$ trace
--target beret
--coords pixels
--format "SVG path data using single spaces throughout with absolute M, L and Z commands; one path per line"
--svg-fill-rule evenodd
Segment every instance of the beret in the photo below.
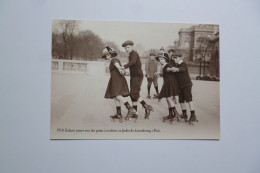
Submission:
M 126 47 L 128 45 L 134 45 L 133 41 L 129 40 L 125 41 L 122 45 L 122 47 Z

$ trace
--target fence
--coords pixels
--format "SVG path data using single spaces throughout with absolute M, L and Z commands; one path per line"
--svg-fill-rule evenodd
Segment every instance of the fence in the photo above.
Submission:
M 107 73 L 106 72 L 106 63 L 104 62 L 92 61 L 88 61 L 70 60 L 64 60 L 52 59 L 52 71 L 55 72 L 64 72 L 79 73 L 77 72 L 84 73 L 103 74 Z
M 70 60 L 63 60 L 53 59 L 52 62 L 52 71 L 56 72 L 60 72 L 81 73 L 101 74 L 104 74 L 109 73 L 109 67 L 108 69 L 109 63 L 110 62 L 91 61 Z M 189 73 L 192 75 L 198 75 L 200 71 L 200 66 L 196 64 L 188 64 Z M 210 73 L 210 66 L 208 65 L 207 64 L 205 70 L 207 75 L 208 74 Z M 143 72 L 145 68 L 145 63 L 143 63 L 142 66 Z M 202 66 L 201 71 L 203 74 L 203 68 Z

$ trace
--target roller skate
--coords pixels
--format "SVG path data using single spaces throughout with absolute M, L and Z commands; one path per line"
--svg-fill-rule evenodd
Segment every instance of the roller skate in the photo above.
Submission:
M 174 116 L 171 114 L 169 114 L 169 115 L 162 118 L 163 123 L 164 122 L 169 121 L 171 124 L 174 120 Z
M 144 119 L 149 119 L 149 115 L 145 109 L 145 115 Z
M 191 113 L 190 119 L 188 121 L 189 125 L 194 125 L 194 122 L 198 122 L 197 118 L 194 112 L 192 115 Z
M 177 111 L 175 107 L 173 110 L 174 119 L 172 120 L 177 120 L 177 122 L 180 122 L 181 118 L 181 116 Z
M 128 110 L 128 112 L 126 116 L 125 119 L 127 121 L 131 120 L 133 117 L 135 118 L 136 116 L 133 115 L 138 115 L 136 114 L 137 113 L 136 110 L 134 108 L 131 108 Z M 138 117 L 138 116 L 137 116 Z
M 151 111 L 154 111 L 153 107 L 150 105 L 146 104 L 143 106 L 145 110 L 147 116 L 149 117 Z
M 118 119 L 121 124 L 122 122 L 122 115 L 119 115 L 118 114 L 110 116 L 111 120 L 111 121 L 115 122 L 116 119 Z
M 133 120 L 135 121 L 133 122 L 136 122 L 138 118 L 138 114 L 133 114 L 131 118 Z
M 129 116 L 127 116 L 125 117 L 126 121 L 132 121 L 132 119 L 135 123 L 136 122 L 138 118 L 138 114 L 134 113 L 133 115 Z
M 147 96 L 148 99 L 151 99 L 151 95 L 149 93 Z
M 187 121 L 188 117 L 186 113 L 182 113 L 180 116 L 180 118 L 185 120 L 185 122 L 188 122 L 188 119 Z

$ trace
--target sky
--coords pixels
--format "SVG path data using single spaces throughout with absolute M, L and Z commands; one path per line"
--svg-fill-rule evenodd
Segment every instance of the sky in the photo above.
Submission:
M 85 30 L 90 30 L 106 41 L 112 41 L 116 43 L 121 50 L 124 50 L 121 46 L 124 41 L 128 40 L 132 40 L 135 45 L 141 44 L 146 50 L 153 49 L 159 49 L 163 46 L 165 49 L 169 46 L 174 46 L 174 41 L 179 39 L 178 31 L 182 28 L 188 28 L 195 24 L 187 24 L 167 23 L 163 23 L 141 22 L 129 22 L 107 21 L 90 21 L 82 20 L 78 22 L 78 31 Z

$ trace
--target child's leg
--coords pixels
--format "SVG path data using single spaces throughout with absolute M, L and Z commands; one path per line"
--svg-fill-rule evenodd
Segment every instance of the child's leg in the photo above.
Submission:
M 140 96 L 138 99 L 138 102 L 140 102 L 145 110 L 145 119 L 149 119 L 150 112 L 155 110 L 153 108 L 152 106 L 147 104 Z
M 190 110 L 190 111 L 194 111 L 194 105 L 192 101 L 188 102 L 188 103 Z
M 179 114 L 175 106 L 174 100 L 173 102 L 174 98 L 173 100 L 174 97 L 174 96 L 171 97 L 169 97 L 167 98 L 170 104 L 172 109 L 171 109 L 173 113 L 174 116 L 177 116 L 178 119 L 180 115 Z
M 186 106 L 185 101 L 184 103 L 180 103 L 181 108 L 182 110 L 186 110 Z
M 167 104 L 168 102 L 169 115 L 163 118 L 164 120 L 171 119 L 174 117 L 173 114 L 174 102 L 173 104 L 172 97 L 168 97 L 167 99 L 166 97 Z
M 155 76 L 153 80 L 155 91 L 156 89 L 156 94 L 159 95 L 158 86 L 158 78 L 156 77 Z
M 115 98 L 117 97 L 114 97 L 113 100 L 114 100 L 116 105 L 116 109 L 117 115 L 121 115 L 121 106 L 120 101 Z
M 113 99 L 115 103 L 116 107 L 121 106 L 120 101 L 116 99 L 116 97 L 113 98 Z
M 148 83 L 147 86 L 148 94 L 148 98 L 150 95 L 150 91 L 152 83 L 152 82 L 151 78 L 147 78 Z
M 135 113 L 137 113 L 135 109 L 134 111 L 134 108 L 130 106 L 130 105 L 124 97 L 120 95 L 121 96 L 116 96 L 116 99 L 123 103 L 124 103 L 124 104 L 128 110 L 129 111 L 131 112 L 127 113 L 130 115 L 131 113 L 131 115 Z
M 186 105 L 185 98 L 185 94 L 183 90 L 184 89 L 180 89 L 179 96 L 179 101 L 182 111 L 182 115 L 185 119 L 186 117 Z
M 172 115 L 172 106 L 168 100 L 167 97 L 166 99 L 168 106 L 169 112 L 169 116 Z
M 175 104 L 177 104 L 177 100 L 175 96 L 173 96 L 172 99 Z
M 133 108 L 137 111 L 137 103 L 138 102 L 134 101 L 132 103 Z
M 173 101 L 173 98 L 171 97 L 170 97 L 166 98 L 166 99 L 168 103 L 171 107 L 175 107 L 175 105 Z

